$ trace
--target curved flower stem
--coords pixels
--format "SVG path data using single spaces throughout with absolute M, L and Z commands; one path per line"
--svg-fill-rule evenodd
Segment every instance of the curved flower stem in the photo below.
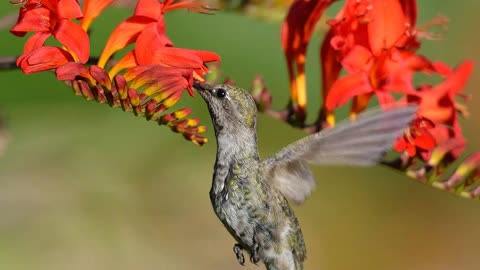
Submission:
M 18 57 L 12 56 L 8 56 L 4 57 L 0 57 L 0 69 L 5 70 L 17 69 L 16 61 Z
M 262 112 L 263 113 L 271 117 L 274 119 L 286 122 L 288 122 L 288 118 L 289 114 L 288 109 L 280 110 L 267 109 Z

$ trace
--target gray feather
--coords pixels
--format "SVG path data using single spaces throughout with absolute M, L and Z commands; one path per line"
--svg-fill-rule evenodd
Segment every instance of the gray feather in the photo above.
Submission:
M 286 197 L 298 204 L 303 203 L 306 198 L 311 194 L 315 187 L 315 181 L 313 175 L 306 162 L 300 160 L 296 160 L 288 163 L 283 166 L 278 166 L 274 171 L 273 169 L 272 174 L 269 178 L 274 179 L 276 187 L 281 187 L 281 193 Z
M 364 166 L 373 165 L 379 162 L 383 156 L 392 146 L 394 140 L 399 137 L 415 116 L 417 106 L 407 106 L 383 111 L 379 108 L 374 109 L 360 115 L 356 121 L 345 121 L 332 128 L 311 135 L 289 145 L 267 160 L 263 161 L 273 185 L 277 187 L 283 195 L 298 203 L 302 203 L 314 189 L 313 178 L 310 171 L 304 162 L 320 165 L 333 165 Z

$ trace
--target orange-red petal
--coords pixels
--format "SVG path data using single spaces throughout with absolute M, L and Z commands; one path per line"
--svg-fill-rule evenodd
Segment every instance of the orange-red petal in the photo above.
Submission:
M 414 157 L 416 154 L 416 146 L 415 146 L 406 139 L 404 135 L 403 137 L 397 139 L 394 144 L 392 149 L 398 152 L 405 152 L 407 153 L 409 157 Z
M 343 58 L 341 62 L 342 66 L 344 67 L 347 72 L 352 73 L 362 71 L 367 71 L 371 67 L 370 63 L 372 59 L 372 53 L 368 49 L 363 46 L 359 45 L 354 45 L 351 49 Z
M 15 35 L 20 37 L 24 36 L 28 32 L 49 32 L 52 26 L 51 17 L 51 11 L 44 7 L 40 7 L 33 9 L 21 8 L 20 10 L 19 19 L 17 23 L 11 28 L 10 32 Z
M 392 94 L 391 95 L 388 91 L 378 90 L 374 92 L 375 93 L 377 97 L 379 104 L 383 107 L 387 108 L 395 102 L 395 100 Z
M 47 38 L 51 36 L 51 33 L 47 32 L 38 32 L 34 34 L 26 41 L 24 48 L 24 53 L 27 53 L 37 49 L 44 45 L 45 42 Z
M 45 46 L 40 48 L 29 53 L 25 54 L 18 58 L 17 62 L 17 66 L 19 66 L 25 74 L 29 74 L 57 68 L 73 60 L 71 55 L 66 51 L 60 48 L 51 46 Z
M 390 48 L 396 44 L 405 33 L 406 30 L 407 20 L 400 4 L 399 0 L 370 0 L 373 7 L 369 15 L 373 18 L 368 24 L 368 31 L 369 43 L 373 54 L 376 55 L 380 53 L 385 49 Z
M 130 51 L 122 57 L 114 66 L 110 69 L 109 74 L 110 77 L 113 77 L 121 71 L 125 69 L 133 68 L 133 67 L 137 66 L 137 64 L 134 53 L 133 51 Z
M 139 50 L 140 51 L 135 50 L 136 57 L 139 64 L 158 64 L 163 66 L 180 68 L 189 69 L 202 69 L 205 62 L 218 61 L 220 58 L 213 53 L 209 53 L 204 51 L 199 51 L 181 48 L 171 47 L 161 47 L 147 55 L 145 51 Z
M 74 58 L 82 63 L 86 63 L 88 61 L 90 50 L 89 38 L 87 34 L 79 25 L 68 20 L 64 19 L 64 20 L 59 21 L 57 27 L 53 33 L 54 37 L 70 51 L 74 56 Z
M 31 9 L 40 7 L 44 7 L 47 8 L 53 12 L 56 12 L 56 8 L 58 0 L 24 0 L 24 2 L 26 1 L 25 5 L 23 5 L 27 8 Z
M 221 61 L 221 59 L 219 55 L 215 53 L 210 51 L 198 50 L 190 50 L 193 53 L 199 57 L 204 63 L 217 62 Z M 190 49 L 186 49 L 188 50 Z
M 110 36 L 102 52 L 99 60 L 98 65 L 103 68 L 111 56 L 116 52 L 124 48 L 135 41 L 146 25 L 150 23 L 156 22 L 150 18 L 144 17 L 131 17 L 126 20 L 118 25 L 113 31 Z
M 369 93 L 374 91 L 370 84 L 368 76 L 364 73 L 353 73 L 345 76 L 335 81 L 331 88 L 326 101 L 326 106 L 329 111 L 332 111 L 336 108 L 346 103 L 353 97 L 359 95 Z
M 407 19 L 407 20 L 411 26 L 415 26 L 416 24 L 418 10 L 417 7 L 417 0 L 400 0 L 400 2 L 402 6 L 403 12 L 405 15 Z
M 144 17 L 149 18 L 156 21 L 162 13 L 163 4 L 159 2 L 161 1 L 155 0 L 139 0 L 136 5 L 134 13 L 134 16 L 140 16 Z
M 66 64 L 59 67 L 55 70 L 56 78 L 61 81 L 72 81 L 78 79 L 78 77 L 81 77 L 89 80 L 89 81 L 93 82 L 93 79 L 90 75 L 88 68 L 86 67 L 82 64 L 75 62 L 71 62 Z
M 436 146 L 436 142 L 435 138 L 427 131 L 425 130 L 420 133 L 414 136 L 413 139 L 414 144 L 420 148 L 427 150 L 430 150 L 432 149 Z
M 168 1 L 164 1 L 164 5 L 162 9 L 165 12 L 176 9 L 187 9 L 194 12 L 208 12 L 209 10 L 202 1 L 203 0 L 183 0 L 177 1 L 174 3 L 175 2 L 170 0 Z
M 461 91 L 464 87 L 471 75 L 473 70 L 473 61 L 469 60 L 465 60 L 467 61 L 462 62 L 454 71 L 452 75 L 448 77 L 446 81 L 444 87 L 448 88 L 452 94 L 455 94 Z
M 151 64 L 153 63 L 151 59 L 153 56 L 153 52 L 166 46 L 170 46 L 173 44 L 170 40 L 166 35 L 165 31 L 164 26 L 158 24 L 165 24 L 162 20 L 161 22 L 153 22 L 148 24 L 141 32 L 136 40 L 135 53 L 138 62 L 142 64 Z M 161 28 L 159 31 L 159 27 L 163 28 L 163 31 Z
M 114 0 L 86 0 L 84 4 L 83 9 L 84 16 L 81 22 L 81 24 L 82 28 L 86 31 L 89 27 L 92 22 L 107 6 L 111 4 Z
M 78 19 L 84 16 L 77 0 L 58 0 L 58 2 L 56 8 L 57 16 L 58 18 L 73 19 Z M 97 0 L 95 1 L 99 1 L 101 0 Z

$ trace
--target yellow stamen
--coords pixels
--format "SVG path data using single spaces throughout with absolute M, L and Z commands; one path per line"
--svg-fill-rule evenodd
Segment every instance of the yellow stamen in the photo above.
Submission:
M 326 121 L 329 125 L 330 126 L 334 126 L 335 124 L 335 114 L 334 116 L 333 112 L 328 112 L 326 117 Z

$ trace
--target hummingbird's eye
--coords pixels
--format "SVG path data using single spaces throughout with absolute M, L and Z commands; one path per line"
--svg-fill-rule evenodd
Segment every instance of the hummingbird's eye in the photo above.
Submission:
M 220 88 L 216 90 L 216 93 L 215 93 L 218 98 L 223 98 L 225 97 L 227 92 L 226 91 L 225 89 L 221 88 Z

